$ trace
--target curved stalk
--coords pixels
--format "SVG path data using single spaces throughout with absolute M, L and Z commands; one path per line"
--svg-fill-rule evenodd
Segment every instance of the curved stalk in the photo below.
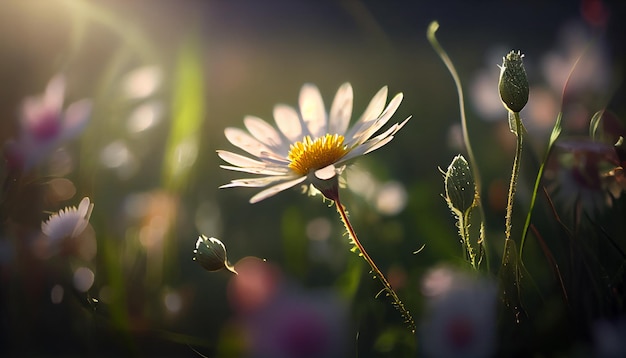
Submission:
M 478 194 L 478 206 L 480 217 L 480 235 L 478 244 L 482 246 L 484 252 L 484 256 L 486 261 L 487 271 L 490 271 L 489 258 L 489 251 L 487 246 L 485 228 L 485 218 L 484 209 L 482 204 L 481 187 L 482 184 L 480 174 L 470 141 L 465 111 L 464 96 L 460 79 L 452 61 L 437 39 L 435 34 L 439 26 L 438 22 L 434 21 L 428 26 L 427 37 L 433 48 L 447 68 L 453 79 L 457 91 L 463 138 L 471 166 L 473 176 L 475 180 L 476 190 Z
M 378 278 L 383 285 L 383 289 L 381 292 L 386 291 L 386 295 L 392 299 L 392 304 L 399 311 L 412 333 L 415 333 L 416 327 L 415 323 L 409 311 L 405 307 L 392 287 L 386 278 L 369 255 L 358 239 L 356 234 L 349 220 L 344 207 L 336 197 L 335 202 L 337 210 L 353 244 L 354 244 L 359 251 L 359 255 L 364 258 L 369 265 L 374 278 Z

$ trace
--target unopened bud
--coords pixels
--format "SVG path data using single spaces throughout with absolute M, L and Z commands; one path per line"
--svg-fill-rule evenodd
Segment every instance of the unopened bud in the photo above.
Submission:
M 524 56 L 518 51 L 512 51 L 503 58 L 498 88 L 501 100 L 507 109 L 513 112 L 520 112 L 527 103 L 529 94 L 529 86 L 522 59 Z
M 197 261 L 202 267 L 209 271 L 218 271 L 225 268 L 234 273 L 237 273 L 232 265 L 228 261 L 226 254 L 226 249 L 222 242 L 214 237 L 208 238 L 204 235 L 201 235 L 196 242 L 196 248 L 194 251 L 195 256 L 194 256 L 193 260 Z
M 444 181 L 445 187 L 445 197 L 450 208 L 463 214 L 473 207 L 476 199 L 476 188 L 473 176 L 468 163 L 462 155 L 457 155 L 453 160 L 445 173 L 445 177 Z

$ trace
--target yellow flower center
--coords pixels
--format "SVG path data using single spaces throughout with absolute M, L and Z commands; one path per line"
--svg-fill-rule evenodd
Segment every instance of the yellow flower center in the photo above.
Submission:
M 315 170 L 323 168 L 334 163 L 345 155 L 349 151 L 344 144 L 344 136 L 336 134 L 334 135 L 326 134 L 325 136 L 312 140 L 310 136 L 303 137 L 303 140 L 291 145 L 288 155 L 290 162 L 289 167 L 300 175 L 307 175 L 311 170 Z

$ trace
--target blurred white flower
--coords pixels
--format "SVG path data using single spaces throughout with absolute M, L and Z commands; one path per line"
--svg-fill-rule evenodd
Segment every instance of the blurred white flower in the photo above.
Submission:
M 90 100 L 84 99 L 70 104 L 64 112 L 63 106 L 65 91 L 65 81 L 62 76 L 58 75 L 51 79 L 43 95 L 35 97 L 26 98 L 22 106 L 20 122 L 20 135 L 18 139 L 8 141 L 5 145 L 4 152 L 9 165 L 12 169 L 27 171 L 35 166 L 43 158 L 49 154 L 62 143 L 76 136 L 81 132 L 88 121 L 92 106 Z
M 410 117 L 400 123 L 395 124 L 382 133 L 372 138 L 390 119 L 401 103 L 403 95 L 399 92 L 385 108 L 387 97 L 387 87 L 383 87 L 374 97 L 361 117 L 352 127 L 348 128 L 352 113 L 353 99 L 353 91 L 350 83 L 345 83 L 338 89 L 329 113 L 325 111 L 324 103 L 318 88 L 312 84 L 305 84 L 300 91 L 299 102 L 300 112 L 286 105 L 279 105 L 274 108 L 274 116 L 278 130 L 260 118 L 248 116 L 244 119 L 247 132 L 238 128 L 228 127 L 225 131 L 226 138 L 234 145 L 250 154 L 253 158 L 222 150 L 218 150 L 218 155 L 233 166 L 220 166 L 225 169 L 260 175 L 264 177 L 238 179 L 234 180 L 221 187 L 269 187 L 249 199 L 251 203 L 258 202 L 308 180 L 311 184 L 336 177 L 349 161 L 380 148 L 392 140 L 395 133 L 400 130 Z
M 423 290 L 428 299 L 425 316 L 420 328 L 422 350 L 427 357 L 444 357 L 448 358 L 459 357 L 469 358 L 490 357 L 495 350 L 496 334 L 496 286 L 489 280 L 472 276 L 466 273 L 445 267 L 435 269 L 428 273 L 424 279 Z
M 626 342 L 624 339 L 626 336 L 626 317 L 621 317 L 620 319 L 614 320 L 607 320 L 605 319 L 595 322 L 592 328 L 593 339 L 595 347 L 595 357 L 602 358 L 626 357 Z
M 81 201 L 78 207 L 67 207 L 51 215 L 47 221 L 42 222 L 42 232 L 53 242 L 66 238 L 75 238 L 83 232 L 87 226 L 93 209 L 94 204 L 90 202 L 90 198 L 86 197 L 81 200 Z

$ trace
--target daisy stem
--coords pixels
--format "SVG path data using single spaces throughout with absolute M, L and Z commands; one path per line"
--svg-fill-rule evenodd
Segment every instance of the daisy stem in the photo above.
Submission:
M 338 212 L 351 240 L 359 251 L 361 257 L 370 265 L 371 271 L 374 277 L 379 279 L 383 286 L 383 291 L 387 291 L 387 296 L 393 300 L 392 305 L 396 307 L 404 319 L 412 333 L 415 333 L 416 328 L 415 323 L 409 311 L 405 307 L 392 287 L 386 278 L 366 251 L 365 249 L 358 239 L 356 234 L 349 220 L 344 207 L 341 203 L 338 198 L 335 201 Z
M 520 167 L 520 163 L 522 148 L 522 127 L 519 112 L 513 112 L 512 111 L 515 123 L 515 134 L 517 139 L 516 144 L 516 148 L 512 171 L 510 184 L 508 194 L 505 222 L 505 240 L 509 240 L 511 236 L 512 218 L 512 213 L 515 190 L 516 190 L 516 184 L 518 179 Z

